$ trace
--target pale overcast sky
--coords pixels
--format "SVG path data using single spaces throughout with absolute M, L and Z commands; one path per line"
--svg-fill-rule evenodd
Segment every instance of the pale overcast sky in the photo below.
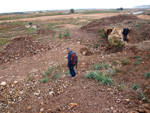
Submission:
M 0 3 L 0 13 L 7 12 L 13 12 L 28 11 L 43 10 L 60 9 L 69 9 L 73 8 L 73 9 L 90 8 L 121 8 L 119 7 L 128 8 L 132 8 L 133 6 L 146 5 L 150 5 L 150 0 L 1 0 Z

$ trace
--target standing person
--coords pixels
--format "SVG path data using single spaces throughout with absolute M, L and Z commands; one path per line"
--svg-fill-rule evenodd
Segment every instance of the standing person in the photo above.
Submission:
M 77 65 L 77 57 L 75 52 L 71 51 L 71 49 L 69 48 L 67 48 L 68 56 L 68 66 L 71 76 L 70 78 L 73 78 L 77 76 L 75 70 L 74 71 L 74 66 Z M 76 60 L 76 61 L 75 62 L 75 60 Z
M 128 26 L 126 26 L 123 31 L 122 33 L 123 35 L 123 41 L 125 42 L 126 41 L 127 43 L 127 36 L 130 30 L 126 27 Z

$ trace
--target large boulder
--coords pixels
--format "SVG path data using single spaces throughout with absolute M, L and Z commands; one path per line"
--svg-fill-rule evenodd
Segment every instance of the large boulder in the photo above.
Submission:
M 123 39 L 122 30 L 118 28 L 114 27 L 112 28 L 105 28 L 104 30 L 104 34 L 108 37 L 108 41 L 111 46 L 118 46 L 122 47 L 125 46 L 125 42 L 124 44 Z M 127 39 L 128 41 L 126 42 L 130 42 L 130 38 L 128 35 Z

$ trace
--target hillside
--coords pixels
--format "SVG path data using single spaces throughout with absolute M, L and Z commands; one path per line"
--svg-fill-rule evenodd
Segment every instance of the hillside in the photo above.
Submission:
M 99 19 L 90 16 L 73 18 L 66 18 L 38 21 L 32 21 L 32 26 L 27 27 L 29 21 L 23 23 L 21 22 L 17 24 L 6 23 L 0 24 L 1 28 L 1 38 L 6 39 L 10 42 L 1 46 L 0 57 L 0 112 L 9 113 L 17 112 L 18 113 L 149 113 L 150 111 L 150 59 L 150 33 L 148 32 L 150 28 L 150 20 L 143 20 L 131 15 L 122 15 L 108 16 L 104 17 L 97 14 Z M 122 47 L 112 47 L 109 43 L 108 36 L 104 35 L 104 30 L 110 27 L 111 29 L 115 28 L 121 30 L 125 27 L 123 26 L 127 26 L 131 28 L 129 35 L 131 39 L 129 43 Z M 68 72 L 67 61 L 67 53 L 66 48 L 69 47 L 77 53 L 79 60 L 77 69 L 75 69 L 77 73 L 77 79 L 70 79 L 70 73 Z

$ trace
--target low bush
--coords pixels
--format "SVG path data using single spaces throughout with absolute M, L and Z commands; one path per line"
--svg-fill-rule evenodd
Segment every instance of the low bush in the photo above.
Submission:
M 124 59 L 123 58 L 122 63 L 124 66 L 130 64 L 130 60 L 128 59 Z
M 139 84 L 133 84 L 132 88 L 133 90 L 137 90 L 139 88 Z
M 146 78 L 150 78 L 150 72 L 146 72 L 148 73 L 145 73 Z
M 103 73 L 102 72 L 94 71 L 95 72 L 90 72 L 85 75 L 84 77 L 87 78 L 96 79 L 94 80 L 99 81 L 103 84 L 110 85 L 114 84 L 113 83 L 112 79 L 107 76 Z

